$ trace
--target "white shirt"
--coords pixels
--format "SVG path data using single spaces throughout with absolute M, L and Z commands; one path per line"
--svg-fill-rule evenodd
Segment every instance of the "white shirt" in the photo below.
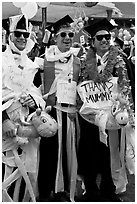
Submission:
M 106 52 L 101 58 L 97 53 L 96 56 L 97 62 L 100 62 L 100 65 L 98 67 L 98 73 L 99 73 L 104 70 L 105 67 L 107 63 L 108 59 L 108 53 L 110 52 Z

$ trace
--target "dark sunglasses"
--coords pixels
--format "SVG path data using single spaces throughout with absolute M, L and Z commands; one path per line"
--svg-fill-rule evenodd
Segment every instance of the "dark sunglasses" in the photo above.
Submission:
M 28 38 L 30 34 L 29 32 L 25 32 L 15 31 L 14 32 L 15 37 L 21 37 L 22 34 L 24 38 Z
M 97 35 L 95 36 L 98 41 L 104 40 L 102 39 L 105 38 L 106 40 L 110 40 L 111 36 L 110 34 L 106 34 L 104 35 Z
M 67 34 L 69 38 L 73 38 L 74 37 L 74 33 L 72 32 L 67 33 L 65 32 L 61 32 L 60 35 L 62 38 L 65 38 Z

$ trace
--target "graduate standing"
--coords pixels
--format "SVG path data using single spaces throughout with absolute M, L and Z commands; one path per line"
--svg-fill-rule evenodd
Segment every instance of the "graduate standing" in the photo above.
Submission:
M 38 89 L 33 83 L 34 77 L 38 70 L 38 65 L 28 58 L 27 53 L 31 50 L 34 45 L 33 41 L 30 38 L 31 28 L 30 30 L 28 19 L 23 15 L 19 15 L 10 17 L 10 26 L 9 43 L 6 47 L 6 49 L 3 53 L 2 58 L 2 111 L 2 122 L 3 144 L 3 161 L 5 169 L 3 169 L 4 178 L 3 183 L 4 187 L 3 192 L 3 201 L 5 202 L 10 200 L 10 202 L 15 201 L 22 201 L 24 195 L 24 201 L 30 201 L 30 196 L 26 196 L 24 193 L 24 188 L 20 190 L 22 176 L 23 177 L 25 173 L 27 178 L 30 176 L 32 180 L 33 187 L 36 186 L 38 162 L 37 154 L 38 152 L 38 139 L 32 139 L 27 145 L 26 143 L 18 144 L 15 140 L 17 135 L 17 129 L 27 117 L 31 113 L 35 111 L 37 107 L 45 108 L 45 102 L 42 97 L 39 87 Z M 35 194 L 33 191 L 31 195 L 31 200 L 35 202 Z M 24 167 L 20 169 L 19 165 L 18 167 L 19 162 Z M 14 191 L 14 185 L 11 184 L 17 180 Z M 10 186 L 13 187 L 10 193 Z M 10 178 L 10 183 L 6 181 Z M 26 181 L 26 185 L 28 189 L 28 183 Z M 17 159 L 19 161 L 16 163 Z
M 52 107 L 50 114 L 55 118 L 57 118 L 58 124 L 58 133 L 52 138 L 42 138 L 40 144 L 40 156 L 39 175 L 38 179 L 39 195 L 39 201 L 66 201 L 73 200 L 74 196 L 77 168 L 77 164 L 75 144 L 76 141 L 75 134 L 76 98 L 76 86 L 78 78 L 80 65 L 79 59 L 76 56 L 77 49 L 72 47 L 73 39 L 74 35 L 74 31 L 71 26 L 72 21 L 73 22 L 72 18 L 68 15 L 67 15 L 47 28 L 50 33 L 49 42 L 45 52 L 44 71 L 44 94 L 46 94 L 46 103 Z
M 80 116 L 79 118 L 81 130 L 81 134 L 79 146 L 78 159 L 78 169 L 79 174 L 83 177 L 86 190 L 83 201 L 97 201 L 102 202 L 104 201 L 117 202 L 121 201 L 119 197 L 115 194 L 117 185 L 118 184 L 114 185 L 113 179 L 111 174 L 112 170 L 120 170 L 121 166 L 119 155 L 119 150 L 117 151 L 118 159 L 119 160 L 115 161 L 116 155 L 112 154 L 110 155 L 110 151 L 113 152 L 113 148 L 116 144 L 118 149 L 119 143 L 117 135 L 115 140 L 115 131 L 111 139 L 109 136 L 108 141 L 100 137 L 99 129 L 96 125 L 92 124 Z M 99 86 L 99 82 L 101 84 L 105 83 L 112 77 L 118 77 L 118 83 L 119 89 L 124 96 L 125 77 L 127 77 L 126 71 L 125 64 L 121 57 L 119 56 L 118 51 L 114 46 L 110 46 L 110 42 L 111 36 L 110 31 L 115 28 L 106 18 L 101 20 L 93 20 L 90 25 L 84 28 L 91 36 L 91 45 L 88 51 L 85 62 L 83 64 L 82 70 L 80 76 L 80 80 L 79 82 L 83 81 L 92 80 L 95 84 L 93 89 L 98 89 L 94 87 L 100 87 L 101 90 L 102 85 Z M 98 187 L 96 179 L 99 172 L 101 179 L 100 186 Z M 91 121 L 95 119 L 94 115 L 96 111 L 92 114 L 89 110 L 89 118 L 91 116 Z M 90 94 L 90 88 L 92 91 L 92 85 L 87 88 L 86 91 L 89 90 L 89 96 Z M 115 163 L 114 164 L 114 168 L 111 169 L 111 162 Z M 123 178 L 125 183 L 124 185 L 128 184 L 126 178 Z M 110 138 L 111 140 L 111 148 L 109 148 Z M 103 100 L 101 97 L 94 100 Z M 106 100 L 106 104 L 108 99 L 103 99 Z M 114 157 L 112 162 L 112 156 Z

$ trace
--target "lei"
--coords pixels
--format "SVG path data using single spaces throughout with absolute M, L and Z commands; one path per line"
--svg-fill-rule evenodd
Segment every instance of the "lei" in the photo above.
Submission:
M 127 105 L 127 108 L 131 117 L 131 114 L 133 118 L 133 110 L 134 108 L 133 101 L 131 93 L 131 87 L 129 83 L 130 81 L 128 78 L 127 70 L 125 64 L 124 60 L 122 59 L 121 54 L 122 54 L 117 47 L 113 46 L 110 46 L 109 50 L 107 63 L 104 69 L 101 73 L 98 73 L 97 64 L 96 55 L 95 51 L 91 48 L 89 49 L 85 60 L 82 62 L 81 67 L 81 71 L 79 81 L 80 82 L 87 80 L 92 80 L 96 83 L 102 83 L 106 82 L 113 76 L 119 77 L 118 78 L 118 82 L 120 94 L 125 98 L 128 96 L 129 102 Z
M 113 46 L 110 46 L 108 57 L 108 60 L 106 65 L 102 73 L 98 73 L 96 57 L 96 55 L 95 51 L 91 48 L 89 50 L 87 54 L 86 60 L 82 63 L 82 78 L 86 79 L 87 80 L 93 80 L 95 82 L 104 82 L 108 81 L 109 78 L 112 77 L 113 70 L 116 63 L 117 58 L 118 54 L 118 49 Z
M 127 89 L 129 89 L 129 81 L 127 75 L 127 71 L 126 69 L 124 60 L 120 57 L 121 52 L 114 46 L 110 46 L 107 63 L 104 69 L 101 73 L 98 73 L 96 57 L 96 53 L 95 52 L 91 47 L 88 52 L 86 59 L 82 62 L 81 67 L 80 82 L 83 81 L 88 80 L 92 80 L 97 83 L 107 82 L 112 76 L 117 76 L 118 78 L 118 83 L 120 88 L 123 93 L 127 94 Z

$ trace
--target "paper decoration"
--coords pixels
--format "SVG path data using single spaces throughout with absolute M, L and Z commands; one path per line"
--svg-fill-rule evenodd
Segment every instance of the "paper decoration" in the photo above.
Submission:
M 58 103 L 64 103 L 68 104 L 75 105 L 76 101 L 76 82 L 74 81 L 68 82 L 70 81 L 66 80 L 59 79 L 57 83 L 57 99 Z

